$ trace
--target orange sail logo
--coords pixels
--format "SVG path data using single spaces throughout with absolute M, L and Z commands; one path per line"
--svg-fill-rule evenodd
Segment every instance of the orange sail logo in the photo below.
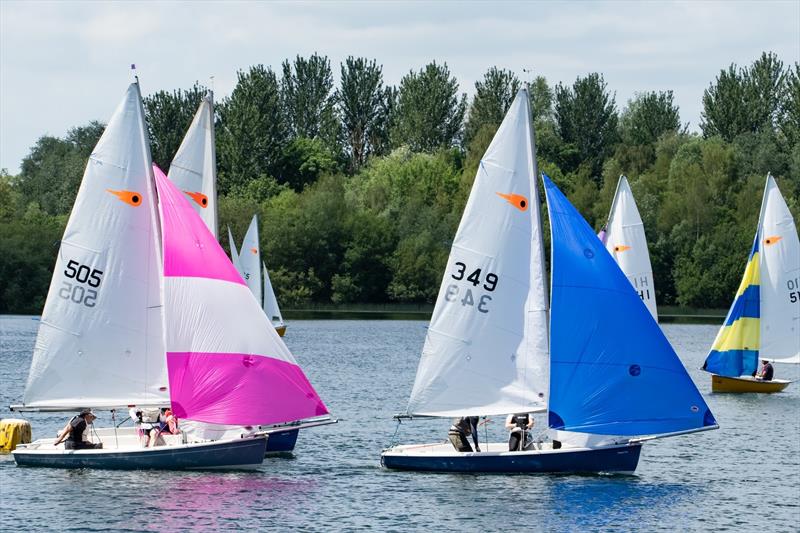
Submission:
M 615 251 L 613 252 L 623 252 L 630 249 L 632 247 L 622 244 L 618 245 L 616 245 L 613 250 Z
M 529 204 L 528 199 L 524 196 L 516 194 L 505 194 L 498 192 L 496 192 L 497 195 L 503 198 L 507 201 L 514 207 L 518 209 L 523 212 L 527 210 Z
M 106 189 L 106 191 L 118 197 L 122 201 L 134 207 L 140 206 L 142 202 L 142 195 L 139 193 L 134 191 L 122 190 L 117 191 L 109 189 Z
M 764 241 L 767 246 L 774 244 L 781 240 L 783 238 L 780 236 L 769 236 Z
M 182 191 L 186 194 L 191 198 L 199 205 L 203 208 L 206 208 L 208 205 L 208 197 L 204 194 L 198 192 Z
M 251 250 L 250 251 L 254 254 L 258 254 L 258 249 L 254 247 L 249 249 Z

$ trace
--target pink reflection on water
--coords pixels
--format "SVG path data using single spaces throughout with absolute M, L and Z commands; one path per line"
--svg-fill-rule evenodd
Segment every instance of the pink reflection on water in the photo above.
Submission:
M 253 518 L 254 512 L 278 509 L 289 511 L 299 503 L 314 497 L 318 490 L 317 482 L 312 479 L 297 480 L 275 477 L 265 477 L 262 472 L 220 474 L 206 473 L 182 476 L 176 479 L 154 480 L 163 487 L 150 510 L 153 516 L 159 516 L 157 530 L 164 531 L 191 528 L 204 528 L 225 529 L 239 525 L 241 520 Z

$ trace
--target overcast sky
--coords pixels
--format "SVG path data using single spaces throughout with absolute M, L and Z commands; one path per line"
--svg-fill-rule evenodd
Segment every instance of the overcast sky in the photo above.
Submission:
M 683 119 L 695 131 L 700 121 L 702 92 L 724 66 L 749 64 L 767 49 L 776 52 L 786 65 L 800 60 L 800 0 L 774 1 L 694 1 L 686 2 L 642 1 L 492 3 L 476 2 L 290 2 L 27 2 L 0 0 L 0 166 L 14 174 L 36 140 L 44 134 L 62 136 L 71 128 L 95 120 L 106 121 L 131 80 L 129 65 L 136 62 L 143 93 L 190 87 L 196 79 L 207 85 L 212 75 L 217 99 L 229 95 L 235 83 L 237 70 L 261 63 L 279 70 L 282 59 L 317 52 L 330 57 L 338 83 L 339 63 L 349 55 L 375 58 L 383 65 L 385 83 L 396 84 L 410 69 L 418 69 L 432 60 L 446 62 L 468 96 L 474 94 L 474 84 L 491 65 L 509 69 L 524 79 L 530 77 L 522 69 L 532 69 L 552 83 L 571 83 L 578 77 L 594 71 L 602 73 L 620 108 L 638 91 L 673 89 Z

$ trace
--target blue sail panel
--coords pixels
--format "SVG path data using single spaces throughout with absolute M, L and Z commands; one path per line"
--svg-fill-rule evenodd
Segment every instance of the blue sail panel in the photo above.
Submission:
M 612 435 L 651 435 L 696 429 L 717 424 L 713 415 L 658 325 L 633 287 L 592 229 L 547 176 L 543 175 L 550 219 L 552 238 L 551 356 L 550 427 L 554 429 Z
M 757 369 L 760 345 L 760 267 L 759 236 L 757 232 L 740 285 L 730 309 L 706 359 L 703 369 L 714 374 L 732 377 L 744 375 L 754 375 Z

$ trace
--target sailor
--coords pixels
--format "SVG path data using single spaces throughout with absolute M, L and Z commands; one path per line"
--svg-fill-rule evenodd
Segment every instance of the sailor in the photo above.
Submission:
M 448 438 L 458 452 L 472 452 L 473 450 L 466 436 L 471 435 L 475 445 L 474 451 L 480 452 L 477 426 L 479 418 L 477 415 L 472 417 L 465 417 L 454 419 L 453 423 L 448 433 Z
M 149 440 L 149 444 L 145 446 L 153 447 L 165 442 L 160 438 L 162 434 L 178 434 L 181 432 L 178 428 L 178 420 L 169 408 L 162 408 L 159 418 L 159 423 L 155 428 L 150 431 Z
M 761 380 L 768 381 L 772 381 L 774 374 L 774 370 L 772 364 L 768 360 L 764 359 L 762 362 L 762 368 L 760 372 L 757 377 Z
M 84 440 L 84 433 L 97 417 L 90 409 L 84 409 L 76 416 L 70 420 L 58 436 L 54 444 L 56 446 L 65 441 L 65 449 L 74 449 L 72 450 L 102 448 L 102 443 L 94 443 Z
M 506 429 L 510 430 L 509 441 L 509 451 L 519 451 L 526 450 L 531 446 L 532 442 L 529 432 L 534 426 L 534 419 L 527 413 L 525 414 L 514 414 L 508 415 L 505 424 Z

